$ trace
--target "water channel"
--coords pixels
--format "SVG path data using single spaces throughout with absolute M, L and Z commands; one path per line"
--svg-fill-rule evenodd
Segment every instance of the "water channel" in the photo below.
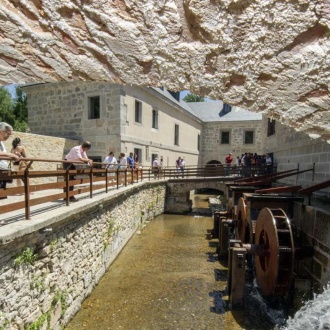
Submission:
M 191 215 L 184 216 L 172 215 L 161 215 L 152 220 L 144 229 L 135 234 L 106 273 L 91 295 L 84 302 L 81 309 L 68 325 L 66 330 L 83 329 L 126 329 L 151 330 L 196 329 L 248 329 L 244 324 L 244 311 L 230 311 L 225 291 L 227 276 L 227 268 L 221 265 L 217 258 L 215 240 L 210 240 L 210 232 L 213 227 L 213 221 L 212 217 Z M 193 207 L 200 208 L 208 208 L 208 195 L 193 195 Z

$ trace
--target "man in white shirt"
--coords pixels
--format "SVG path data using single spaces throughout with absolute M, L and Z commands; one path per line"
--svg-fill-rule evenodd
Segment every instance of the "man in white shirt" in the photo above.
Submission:
M 74 147 L 73 147 L 65 157 L 65 160 L 69 161 L 82 162 L 88 164 L 91 168 L 93 165 L 93 160 L 89 159 L 86 153 L 91 147 L 91 143 L 89 141 L 85 141 L 82 145 Z M 70 165 L 70 170 L 76 170 L 76 168 L 75 164 L 71 163 L 64 163 L 64 169 L 67 169 Z M 74 196 L 70 196 L 70 201 L 75 201 L 77 200 Z M 74 180 L 75 176 L 70 174 L 69 179 L 70 180 Z M 70 186 L 68 191 L 73 191 L 74 187 L 75 186 Z M 64 189 L 64 192 L 66 192 L 66 189 Z
M 0 122 L 0 158 L 2 157 L 1 156 L 8 158 L 9 158 L 15 161 L 19 161 L 21 159 L 15 154 L 7 152 L 3 142 L 7 140 L 12 134 L 13 129 L 12 126 L 5 122 Z M 0 159 L 0 167 L 0 171 L 7 171 L 9 170 L 8 165 L 8 161 L 6 160 Z M 0 189 L 6 189 L 6 187 L 7 181 L 3 180 L 0 180 Z M 0 199 L 4 199 L 8 197 L 6 197 L 0 197 Z
M 107 164 L 106 167 L 107 169 L 111 170 L 111 172 L 115 169 L 115 165 L 117 165 L 117 160 L 114 155 L 114 153 L 115 152 L 111 151 L 108 156 L 104 159 L 104 163 Z M 110 173 L 110 176 L 114 176 L 116 174 L 114 173 Z

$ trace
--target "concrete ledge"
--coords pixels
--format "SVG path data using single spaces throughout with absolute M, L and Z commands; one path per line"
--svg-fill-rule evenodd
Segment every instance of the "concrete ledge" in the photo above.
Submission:
M 48 228 L 55 224 L 67 221 L 67 219 L 74 215 L 76 216 L 94 208 L 102 208 L 104 203 L 106 203 L 115 199 L 122 199 L 127 197 L 127 194 L 133 194 L 142 189 L 144 189 L 164 183 L 167 180 L 158 180 L 160 181 L 141 182 L 125 187 L 121 187 L 118 191 L 117 189 L 108 191 L 108 193 L 96 193 L 93 198 L 89 198 L 89 194 L 85 194 L 78 196 L 78 202 L 72 203 L 67 207 L 62 201 L 57 202 L 63 204 L 57 208 L 34 215 L 32 220 L 20 220 L 6 224 L 1 227 L 0 238 L 0 245 L 5 244 L 25 235 Z M 47 203 L 30 208 L 33 210 L 43 209 L 46 207 L 54 206 L 54 203 Z M 24 213 L 24 209 L 14 212 L 18 215 Z

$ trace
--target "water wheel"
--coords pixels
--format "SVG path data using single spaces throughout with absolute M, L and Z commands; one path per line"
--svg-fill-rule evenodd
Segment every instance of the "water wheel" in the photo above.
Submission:
M 237 231 L 236 238 L 240 240 L 241 240 L 242 243 L 246 243 L 249 242 L 249 232 L 248 228 L 247 217 L 246 202 L 242 196 L 238 201 L 237 210 Z
M 288 291 L 291 285 L 293 275 L 294 257 L 294 244 L 290 222 L 285 213 L 282 209 L 275 209 L 263 208 L 260 212 L 256 222 L 255 237 L 255 244 L 260 247 L 262 251 L 261 255 L 255 257 L 256 276 L 259 287 L 264 295 L 285 295 Z

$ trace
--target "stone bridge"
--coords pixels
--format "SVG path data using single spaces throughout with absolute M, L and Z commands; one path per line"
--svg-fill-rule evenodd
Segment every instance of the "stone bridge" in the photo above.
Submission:
M 165 213 L 187 213 L 191 211 L 192 204 L 190 198 L 190 191 L 194 190 L 205 189 L 213 189 L 218 190 L 224 192 L 226 187 L 226 183 L 232 181 L 232 178 L 228 177 L 212 177 L 208 178 L 198 178 L 180 179 L 176 179 L 168 180 L 167 185 L 166 199 L 165 208 Z

